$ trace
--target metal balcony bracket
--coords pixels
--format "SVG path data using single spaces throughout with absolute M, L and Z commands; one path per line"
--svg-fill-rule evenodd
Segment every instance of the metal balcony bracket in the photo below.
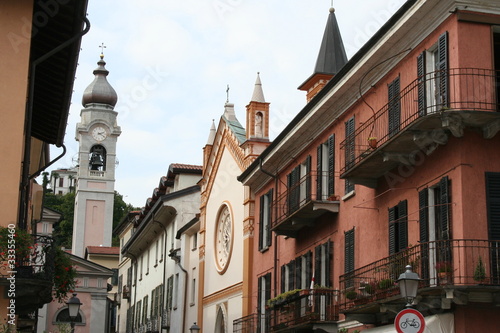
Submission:
M 420 131 L 414 132 L 413 136 L 413 140 L 416 145 L 421 148 L 422 151 L 428 155 L 436 149 L 438 145 L 445 145 L 448 141 L 448 136 L 444 130 L 440 129 L 441 130 L 424 131 Z
M 340 202 L 338 201 L 332 201 L 330 202 L 314 202 L 313 205 L 313 210 L 325 210 L 330 212 L 337 213 L 339 212 L 339 206 Z
M 490 139 L 492 138 L 499 132 L 500 128 L 500 120 L 497 120 L 493 121 L 484 125 L 482 129 L 483 131 L 483 137 L 486 139 Z
M 383 155 L 383 161 L 386 162 L 397 162 L 406 165 L 411 165 L 410 160 L 410 154 L 406 153 L 388 152 L 384 152 Z
M 445 128 L 449 130 L 452 134 L 454 136 L 458 138 L 463 137 L 464 133 L 464 129 L 465 127 L 463 119 L 460 115 L 456 115 L 448 113 L 444 113 L 446 114 L 443 114 L 441 119 L 443 128 Z

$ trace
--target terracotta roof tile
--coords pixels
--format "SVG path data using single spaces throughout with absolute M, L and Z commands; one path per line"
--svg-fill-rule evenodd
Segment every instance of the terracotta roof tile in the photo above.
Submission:
M 94 246 L 88 246 L 87 249 L 88 254 L 96 254 L 115 255 L 119 255 L 120 250 L 119 247 L 114 247 Z

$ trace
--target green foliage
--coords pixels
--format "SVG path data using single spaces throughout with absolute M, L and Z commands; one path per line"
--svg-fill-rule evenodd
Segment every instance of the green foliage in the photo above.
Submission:
M 477 264 L 475 269 L 473 277 L 475 281 L 481 282 L 485 280 L 486 278 L 486 269 L 481 256 L 480 256 Z
M 351 290 L 349 291 L 347 291 L 345 295 L 347 299 L 352 300 L 356 299 L 358 296 L 358 295 L 355 291 Z
M 0 227 L 0 261 L 5 261 L 9 259 L 13 259 L 13 257 L 9 257 L 9 255 L 15 255 L 17 260 L 21 259 L 24 260 L 29 259 L 31 254 L 33 250 L 33 245 L 34 241 L 32 236 L 26 231 L 21 229 L 13 229 L 4 227 Z
M 59 245 L 67 248 L 71 248 L 72 241 L 74 213 L 75 193 L 69 193 L 65 195 L 56 195 L 52 193 L 46 193 L 44 199 L 44 207 L 46 207 L 56 211 L 62 214 L 62 218 L 55 226 L 53 235 Z M 115 191 L 114 199 L 113 218 L 113 230 L 129 211 L 137 209 L 131 205 L 124 202 L 122 195 Z M 118 240 L 114 238 L 112 245 L 117 246 L 119 245 Z
M 378 284 L 379 289 L 385 290 L 383 289 L 388 289 L 394 286 L 394 281 L 391 279 L 382 279 Z

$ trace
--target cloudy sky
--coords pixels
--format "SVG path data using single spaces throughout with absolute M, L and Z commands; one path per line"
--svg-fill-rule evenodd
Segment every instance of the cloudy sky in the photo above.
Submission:
M 118 93 L 118 102 L 115 108 L 122 133 L 118 140 L 117 155 L 119 162 L 116 174 L 115 189 L 124 196 L 125 202 L 142 208 L 171 163 L 202 164 L 202 149 L 207 140 L 212 120 L 219 121 L 226 98 L 226 88 L 229 84 L 229 101 L 235 104 L 236 115 L 244 127 L 245 109 L 252 94 L 257 72 L 260 72 L 265 98 L 270 104 L 270 134 L 273 139 L 305 105 L 305 93 L 296 89 L 312 74 L 332 0 L 147 0 L 135 1 L 89 0 L 88 17 L 91 23 L 91 31 L 83 37 L 65 143 L 69 151 L 53 168 L 67 168 L 73 165 L 72 159 L 78 151 L 78 144 L 75 140 L 75 128 L 80 116 L 82 93 L 94 78 L 92 73 L 99 58 L 101 42 L 107 46 L 104 50 L 106 67 L 110 72 L 108 80 Z M 349 59 L 373 35 L 404 2 L 404 0 L 337 0 L 333 4 Z M 51 156 L 56 157 L 59 152 L 54 148 Z

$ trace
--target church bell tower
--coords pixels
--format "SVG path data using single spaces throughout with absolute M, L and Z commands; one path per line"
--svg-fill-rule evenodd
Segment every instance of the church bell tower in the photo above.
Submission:
M 117 94 L 106 78 L 109 73 L 105 66 L 104 55 L 101 53 L 97 68 L 93 72 L 95 79 L 84 91 L 82 101 L 81 119 L 76 128 L 76 135 L 75 139 L 79 142 L 77 183 L 75 201 L 72 248 L 72 253 L 83 258 L 87 246 L 111 246 L 112 234 L 115 176 L 116 154 L 116 146 L 118 137 L 121 133 L 121 129 L 117 124 L 117 112 L 113 110 L 117 102 Z

